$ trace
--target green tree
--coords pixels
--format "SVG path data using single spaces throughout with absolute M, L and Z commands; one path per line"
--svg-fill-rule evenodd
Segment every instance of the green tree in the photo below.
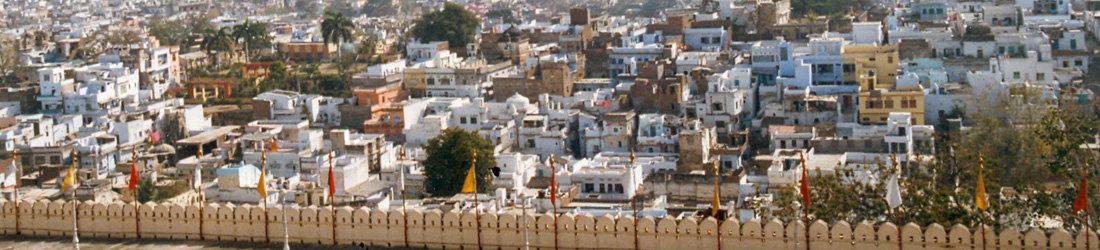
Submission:
M 265 24 L 248 20 L 247 19 L 244 23 L 234 26 L 231 34 L 232 34 L 233 39 L 244 45 L 244 51 L 247 58 L 251 59 L 251 51 L 257 49 L 270 45 L 271 36 L 269 35 Z
M 20 80 L 16 78 L 14 73 L 23 66 L 23 61 L 20 59 L 21 55 L 18 44 L 15 38 L 5 34 L 0 34 L 0 86 L 12 86 Z
M 313 79 L 315 84 L 313 84 L 311 94 L 340 97 L 349 97 L 351 92 L 347 91 L 348 85 L 344 77 L 338 74 L 322 74 Z
M 158 20 L 154 20 L 148 27 L 148 34 L 158 39 L 162 45 L 178 46 L 186 44 L 190 36 L 190 29 L 185 25 L 184 21 L 178 20 L 173 20 L 162 19 Z
M 486 17 L 492 19 L 500 19 L 504 23 L 513 23 L 513 24 L 522 22 L 516 17 L 511 9 L 497 9 L 486 12 Z
M 208 53 L 214 60 L 215 67 L 221 66 L 222 53 L 231 52 L 235 45 L 229 28 L 225 27 L 220 29 L 206 29 L 204 32 L 204 37 L 200 47 Z
M 270 64 L 268 68 L 268 73 L 267 77 L 261 83 L 261 91 L 265 91 L 275 89 L 287 89 L 287 78 L 288 74 L 286 70 L 286 65 L 279 61 L 275 61 Z
M 355 60 L 358 62 L 363 62 L 370 63 L 376 53 L 376 47 L 378 43 L 378 39 L 376 35 L 370 34 L 360 41 L 360 44 L 356 48 L 356 56 Z
M 342 55 L 340 47 L 344 41 L 347 41 L 353 39 L 352 33 L 351 31 L 354 26 L 352 22 L 341 13 L 333 11 L 327 11 L 321 25 L 323 41 L 326 46 L 334 42 L 337 46 L 337 55 L 338 59 Z
M 490 189 L 492 185 L 492 179 L 491 168 L 497 165 L 493 154 L 494 146 L 491 142 L 478 135 L 476 131 L 466 131 L 460 128 L 445 129 L 440 135 L 428 140 L 423 146 L 428 158 L 421 163 L 425 166 L 426 184 L 425 182 L 427 192 L 438 197 L 444 197 L 453 195 L 461 191 L 475 152 L 477 157 L 475 171 L 477 175 L 477 192 L 484 192 Z
M 434 41 L 448 41 L 451 49 L 462 48 L 467 44 L 474 41 L 475 34 L 479 26 L 479 20 L 474 14 L 466 10 L 462 6 L 448 2 L 441 11 L 433 12 L 423 15 L 420 19 L 416 20 L 411 31 L 411 35 L 423 43 Z
M 915 151 L 916 159 L 928 159 L 904 164 L 901 186 L 904 205 L 900 209 L 900 220 L 925 225 L 936 223 L 943 225 L 961 224 L 976 227 L 982 215 L 987 224 L 996 228 L 1025 228 L 1044 225 L 1048 220 L 1062 223 L 1071 231 L 1079 229 L 1082 221 L 1071 209 L 1082 175 L 1096 176 L 1096 160 L 1084 145 L 1086 140 L 1097 133 L 1097 114 L 1071 108 L 1053 109 L 1033 93 L 1019 91 L 1010 95 L 976 98 L 983 101 L 970 107 L 981 107 L 964 116 L 970 119 L 968 129 L 963 131 L 939 130 L 936 135 L 936 149 L 927 156 Z M 853 176 L 851 171 L 838 169 L 835 175 L 819 175 L 811 178 L 811 218 L 834 222 L 838 220 L 879 222 L 895 220 L 885 203 L 885 184 L 846 183 L 841 180 Z M 979 170 L 983 174 L 990 207 L 985 213 L 980 213 L 974 204 Z M 798 196 L 792 187 L 778 192 L 774 207 L 787 208 Z M 868 172 L 876 180 L 886 180 L 894 172 L 882 163 Z M 771 216 L 789 220 L 798 218 L 788 211 L 781 210 Z M 1100 200 L 1100 192 L 1092 191 L 1089 200 Z M 984 168 L 979 168 L 979 154 L 983 159 Z M 1010 188 L 1015 192 L 1002 192 L 1002 188 Z M 1094 201 L 1089 209 L 1098 208 Z M 1094 181 L 1089 188 L 1097 190 Z
M 153 182 L 149 179 L 143 179 L 139 181 L 136 191 L 137 193 L 138 202 L 143 203 L 151 201 L 156 201 L 159 196 L 159 190 Z

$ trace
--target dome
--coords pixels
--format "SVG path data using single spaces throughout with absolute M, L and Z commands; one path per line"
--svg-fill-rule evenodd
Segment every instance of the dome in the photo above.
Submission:
M 512 104 L 517 104 L 526 105 L 530 103 L 529 99 L 528 98 L 521 95 L 517 92 L 512 96 L 507 99 L 506 102 Z
M 149 153 L 158 154 L 174 154 L 176 153 L 176 149 L 172 146 L 167 144 L 160 144 L 149 149 Z
M 525 35 L 517 28 L 515 26 L 511 26 L 503 32 L 498 40 L 498 43 L 507 43 L 518 42 L 521 40 L 526 39 Z

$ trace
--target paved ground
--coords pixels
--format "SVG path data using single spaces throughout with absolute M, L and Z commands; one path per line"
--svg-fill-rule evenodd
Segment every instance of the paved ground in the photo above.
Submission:
M 282 243 L 225 242 L 217 241 L 158 240 L 110 239 L 102 239 L 82 238 L 80 244 L 81 250 L 118 250 L 141 249 L 173 250 L 196 249 L 228 250 L 233 249 L 282 249 Z M 0 250 L 18 249 L 22 250 L 26 249 L 30 250 L 45 249 L 55 250 L 60 249 L 72 249 L 73 245 L 70 238 L 58 237 L 1 236 L 0 237 Z M 291 244 L 291 249 L 343 250 L 368 249 L 351 246 L 341 246 L 337 247 L 324 245 L 299 245 Z M 368 248 L 372 249 L 389 249 L 383 248 Z

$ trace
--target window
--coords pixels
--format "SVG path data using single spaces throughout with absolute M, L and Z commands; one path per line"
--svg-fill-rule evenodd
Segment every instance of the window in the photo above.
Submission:
M 785 149 L 786 147 L 786 141 L 782 140 L 780 142 L 780 147 L 781 149 Z
M 866 102 L 867 108 L 875 108 L 874 102 L 870 101 L 868 101 Z
M 1019 73 L 1018 71 L 1013 73 L 1013 78 L 1016 79 L 1020 79 L 1021 77 L 1020 71 Z
M 892 100 L 884 100 L 885 106 L 886 109 L 890 109 L 894 108 L 894 101 Z
M 916 99 L 910 99 L 909 101 L 908 99 L 909 105 L 909 107 L 912 108 L 917 108 L 917 104 Z
M 594 184 L 590 183 L 586 183 L 585 185 L 584 183 L 584 192 L 589 193 L 593 192 L 595 191 L 595 187 Z
M 467 118 L 465 117 L 460 117 L 460 124 L 467 124 Z
M 725 121 L 716 121 L 716 128 L 724 129 L 726 126 L 726 125 Z
M 1039 81 L 1044 81 L 1045 79 L 1045 73 L 1036 73 L 1036 80 Z
M 477 117 L 470 117 L 470 124 L 478 124 Z
M 703 44 L 708 44 L 710 43 L 709 38 L 710 37 L 701 37 L 700 39 L 700 43 Z
M 1076 39 L 1071 39 L 1070 42 L 1070 49 L 1072 50 L 1076 50 L 1077 48 L 1077 43 Z
M 721 111 L 723 110 L 723 106 L 722 103 L 713 103 L 712 106 L 713 111 Z
M 1076 67 L 1077 66 L 1083 66 L 1083 60 L 1079 58 L 1077 59 L 1076 59 L 1074 63 Z
M 536 147 L 536 144 L 534 139 L 528 139 L 527 143 L 529 148 L 533 148 Z

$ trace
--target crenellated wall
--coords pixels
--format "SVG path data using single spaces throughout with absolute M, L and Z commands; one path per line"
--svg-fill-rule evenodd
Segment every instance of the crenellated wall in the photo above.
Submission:
M 793 249 L 796 240 L 805 245 L 804 224 L 800 222 L 785 224 L 777 220 L 765 222 L 728 220 L 719 225 L 715 219 L 696 220 L 646 217 L 637 221 L 639 249 L 716 249 L 716 234 L 721 231 L 722 249 Z M 208 204 L 202 208 L 192 205 L 147 203 L 138 209 L 142 237 L 164 239 L 200 239 L 200 215 L 202 240 L 265 242 L 264 210 L 252 205 Z M 529 215 L 527 225 L 530 244 L 534 249 L 555 249 L 555 241 L 560 249 L 635 249 L 633 218 L 628 216 L 617 218 L 610 216 L 571 215 L 559 217 L 557 234 L 554 229 L 554 217 L 548 214 Z M 411 247 L 470 249 L 478 247 L 474 213 L 463 213 L 410 210 L 408 214 L 408 242 Z M 405 216 L 399 211 L 381 211 L 364 208 L 338 207 L 336 213 L 337 243 L 405 247 Z M 811 249 L 898 250 L 897 226 L 890 223 L 875 225 L 862 222 L 853 226 L 844 221 L 831 225 L 818 221 L 810 225 Z M 133 204 L 115 203 L 77 202 L 81 237 L 116 238 L 136 238 Z M 50 236 L 72 235 L 72 201 L 24 201 L 19 204 L 20 233 L 27 235 Z M 982 249 L 981 235 L 964 226 L 958 225 L 948 228 L 935 224 L 923 228 L 914 224 L 907 224 L 902 229 L 903 249 Z M 1000 232 L 986 231 L 987 249 L 1085 249 L 1085 237 L 1073 235 L 1062 229 L 1051 231 L 1034 229 L 1024 232 L 1008 229 Z M 288 207 L 286 215 L 291 242 L 311 244 L 332 244 L 332 213 L 328 207 Z M 481 243 L 489 249 L 523 249 L 522 217 L 517 214 L 490 214 L 482 214 Z M 16 213 L 14 203 L 0 200 L 0 233 L 11 235 L 16 233 Z M 283 237 L 283 214 L 279 207 L 272 207 L 268 213 L 267 231 L 272 242 L 281 242 Z M 1090 249 L 1100 249 L 1100 240 L 1092 233 Z

